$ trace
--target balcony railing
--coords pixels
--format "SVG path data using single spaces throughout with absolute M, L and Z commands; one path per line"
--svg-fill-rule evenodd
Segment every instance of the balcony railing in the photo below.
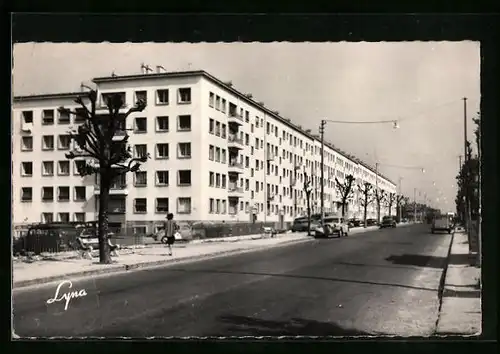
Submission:
M 229 192 L 232 193 L 236 193 L 238 194 L 243 193 L 243 188 L 241 187 L 233 186 L 229 186 L 228 189 Z
M 110 190 L 122 190 L 127 188 L 127 184 L 125 183 L 114 183 L 110 186 Z M 98 182 L 95 186 L 95 189 L 100 189 L 100 185 Z
M 229 162 L 228 166 L 229 165 L 231 167 L 239 168 L 242 169 L 244 168 L 243 163 L 235 162 Z
M 243 123 L 243 119 L 238 113 L 234 112 L 230 112 L 228 118 L 228 122 L 231 123 L 236 123 L 240 125 L 244 124 Z
M 235 143 L 243 145 L 243 139 L 239 138 L 235 135 L 228 135 L 228 142 Z

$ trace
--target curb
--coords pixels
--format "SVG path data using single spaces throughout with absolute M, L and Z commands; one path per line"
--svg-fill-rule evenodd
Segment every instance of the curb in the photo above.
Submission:
M 453 243 L 455 234 L 455 232 L 454 231 L 451 235 L 451 239 L 449 247 L 447 254 L 446 263 L 440 278 L 438 289 L 438 298 L 439 304 L 438 311 L 438 315 L 435 326 L 436 327 L 435 334 L 437 333 L 438 326 L 440 318 L 441 310 L 442 310 L 443 298 L 445 284 L 447 271 L 449 266 L 450 257 Z
M 191 262 L 235 254 L 240 254 L 260 251 L 289 244 L 307 242 L 314 240 L 313 238 L 302 238 L 304 239 L 289 240 L 273 245 L 245 248 L 239 248 L 227 251 L 222 251 L 191 257 L 167 259 L 128 265 L 127 264 L 105 267 L 107 268 L 77 272 L 38 279 L 32 279 L 23 281 L 13 282 L 13 288 L 21 288 L 33 285 L 40 285 L 52 282 L 63 280 L 69 277 L 86 277 L 94 275 L 100 275 L 119 272 L 165 265 Z

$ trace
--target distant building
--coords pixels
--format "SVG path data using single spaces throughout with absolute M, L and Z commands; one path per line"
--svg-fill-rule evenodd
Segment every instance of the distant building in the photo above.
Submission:
M 306 201 L 303 189 L 305 172 L 312 177 L 313 190 L 311 204 L 314 213 L 320 211 L 320 159 L 321 145 L 318 138 L 253 100 L 251 95 L 242 93 L 204 71 L 189 71 L 97 78 L 93 80 L 99 91 L 99 109 L 103 109 L 106 95 L 120 92 L 129 108 L 140 98 L 146 99 L 147 107 L 143 112 L 132 115 L 126 123 L 130 136 L 130 143 L 136 155 L 149 152 L 152 156 L 137 173 L 127 175 L 112 186 L 110 206 L 110 221 L 122 223 L 138 232 L 154 232 L 168 212 L 173 212 L 180 221 L 235 221 L 244 222 L 259 221 L 274 222 L 283 226 L 297 216 L 306 214 Z M 78 123 L 74 117 L 58 114 L 57 107 L 77 108 L 74 100 L 81 92 L 14 97 L 13 141 L 13 212 L 15 225 L 33 222 L 68 221 L 88 221 L 97 219 L 99 187 L 97 177 L 81 178 L 77 172 L 78 161 L 66 160 L 65 155 L 72 146 L 67 131 Z M 337 212 L 340 199 L 335 186 L 335 177 L 342 181 L 346 175 L 353 174 L 357 184 L 366 181 L 386 191 L 396 193 L 395 183 L 380 174 L 376 176 L 373 168 L 327 144 L 325 148 L 325 212 Z M 348 208 L 349 215 L 363 217 L 357 191 Z M 368 209 L 369 217 L 376 215 L 375 202 Z M 387 208 L 383 207 L 381 215 L 388 214 Z

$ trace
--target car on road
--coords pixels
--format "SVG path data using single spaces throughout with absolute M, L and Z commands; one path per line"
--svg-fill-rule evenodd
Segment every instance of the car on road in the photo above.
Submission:
M 376 219 L 370 218 L 366 220 L 366 225 L 369 226 L 374 226 L 378 224 Z
M 434 233 L 433 234 L 437 231 L 444 231 L 449 233 L 450 234 L 454 228 L 453 224 L 449 217 L 447 216 L 440 216 L 435 218 L 434 217 L 431 228 L 431 233 Z
M 315 238 L 329 237 L 335 235 L 338 237 L 347 237 L 349 232 L 349 226 L 346 220 L 340 217 L 328 217 L 324 219 L 324 225 L 319 224 L 315 229 L 315 235 L 314 233 Z
M 292 232 L 300 232 L 307 231 L 308 225 L 308 218 L 306 217 L 302 217 L 294 219 L 291 229 Z
M 396 228 L 396 224 L 397 224 L 395 220 L 392 216 L 384 216 L 380 225 L 380 228 Z
M 352 218 L 348 220 L 349 227 L 360 227 L 362 223 L 363 222 L 359 219 L 355 218 Z

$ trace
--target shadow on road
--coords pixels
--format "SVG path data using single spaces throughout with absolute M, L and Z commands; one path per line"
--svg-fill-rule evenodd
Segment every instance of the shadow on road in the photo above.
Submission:
M 438 289 L 432 288 L 428 288 L 412 286 L 403 284 L 399 284 L 379 282 L 366 281 L 351 279 L 334 278 L 314 276 L 303 275 L 287 274 L 278 274 L 255 272 L 224 271 L 218 270 L 196 270 L 176 269 L 172 269 L 171 272 L 201 273 L 226 274 L 235 274 L 248 275 L 265 276 L 302 279 L 321 280 L 326 281 L 341 282 L 357 284 L 362 284 L 394 287 L 398 287 L 417 290 L 428 291 L 435 291 Z
M 265 320 L 252 317 L 229 315 L 224 316 L 220 316 L 218 320 L 228 325 L 224 332 L 239 336 L 245 335 L 252 336 L 368 336 L 375 335 L 370 333 L 353 329 L 347 329 L 333 323 L 316 321 L 297 318 L 293 318 L 287 321 Z
M 393 264 L 413 266 L 423 267 L 440 268 L 444 268 L 446 264 L 446 257 L 441 257 L 422 255 L 404 254 L 402 255 L 392 255 L 384 260 L 394 263 Z
M 470 254 L 451 254 L 449 260 L 449 264 L 452 265 L 471 265 L 471 259 L 469 255 Z

